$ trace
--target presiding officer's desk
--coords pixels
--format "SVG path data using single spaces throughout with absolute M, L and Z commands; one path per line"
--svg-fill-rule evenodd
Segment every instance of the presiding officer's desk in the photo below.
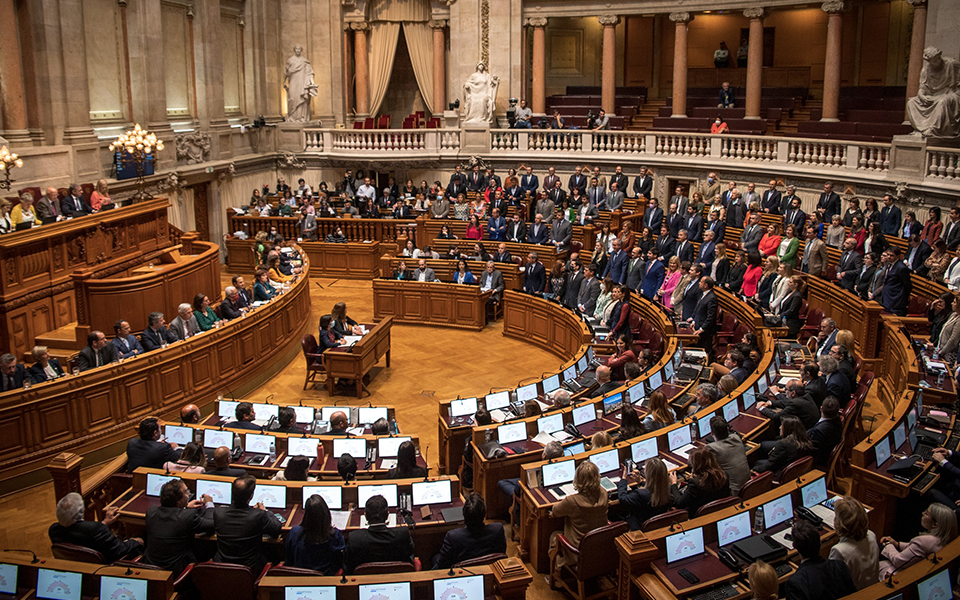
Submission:
M 106 566 L 100 564 L 41 557 L 36 562 L 26 553 L 3 551 L 0 555 L 0 564 L 7 575 L 8 569 L 16 568 L 16 593 L 2 596 L 9 600 L 32 600 L 37 597 L 39 592 L 46 598 L 68 597 L 77 591 L 71 588 L 75 579 L 79 579 L 81 589 L 78 596 L 82 600 L 132 598 L 139 600 L 143 597 L 134 594 L 134 588 L 146 585 L 146 600 L 169 600 L 175 597 L 173 573 L 169 571 L 123 566 Z M 38 590 L 40 570 L 47 571 L 42 582 L 48 590 Z M 55 571 L 53 578 L 48 571 Z
M 420 324 L 480 331 L 487 325 L 486 310 L 487 301 L 494 295 L 492 290 L 482 291 L 478 284 L 466 284 L 373 279 L 373 298 L 374 320 L 379 321 L 389 316 L 397 323 L 412 324 Z
M 380 268 L 380 276 L 385 279 L 398 279 L 395 275 L 398 271 L 400 263 L 405 263 L 408 277 L 412 277 L 413 271 L 417 269 L 419 258 L 414 258 L 402 256 L 394 256 L 385 254 L 381 257 Z M 453 282 L 458 266 L 458 260 L 443 258 L 437 259 L 425 258 L 426 266 L 434 271 L 436 278 L 443 282 Z M 496 262 L 495 267 L 503 276 L 505 289 L 510 289 L 514 290 L 522 288 L 523 274 L 522 268 L 512 262 Z M 478 260 L 466 260 L 469 269 L 478 281 L 486 268 L 486 261 Z
M 391 334 L 392 317 L 386 317 L 374 325 L 362 324 L 367 332 L 361 339 L 351 346 L 341 346 L 326 350 L 323 354 L 323 361 L 327 374 L 327 392 L 333 397 L 337 379 L 352 380 L 356 397 L 360 399 L 364 387 L 363 380 L 383 356 L 387 357 L 385 367 L 390 367 Z

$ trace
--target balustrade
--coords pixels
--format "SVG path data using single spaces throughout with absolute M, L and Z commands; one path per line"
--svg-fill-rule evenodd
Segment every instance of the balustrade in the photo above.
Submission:
M 927 149 L 928 176 L 944 179 L 957 180 L 960 176 L 960 150 L 946 149 Z

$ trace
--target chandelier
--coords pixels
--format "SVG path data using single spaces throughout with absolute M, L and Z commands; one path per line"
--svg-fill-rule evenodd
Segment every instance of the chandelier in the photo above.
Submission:
M 10 173 L 13 168 L 18 168 L 23 166 L 23 160 L 19 158 L 16 153 L 11 153 L 5 145 L 0 148 L 0 170 L 4 175 L 4 179 L 0 181 L 0 189 L 9 190 L 14 182 L 10 177 Z
M 141 128 L 137 123 L 134 129 L 126 132 L 118 137 L 108 148 L 113 152 L 119 152 L 126 153 L 128 159 L 132 161 L 136 169 L 138 191 L 133 199 L 140 200 L 146 200 L 153 197 L 143 189 L 145 184 L 144 179 L 148 160 L 154 151 L 162 151 L 164 147 L 163 141 L 157 138 L 155 134 Z

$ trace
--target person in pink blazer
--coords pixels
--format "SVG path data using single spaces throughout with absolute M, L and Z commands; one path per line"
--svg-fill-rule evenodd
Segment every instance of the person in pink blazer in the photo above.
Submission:
M 958 537 L 958 528 L 956 514 L 953 509 L 939 503 L 933 503 L 922 513 L 921 524 L 925 531 L 907 543 L 899 542 L 888 536 L 883 536 L 880 541 L 882 546 L 879 577 L 882 581 L 888 574 L 898 571 L 925 558 L 931 553 L 938 551 Z

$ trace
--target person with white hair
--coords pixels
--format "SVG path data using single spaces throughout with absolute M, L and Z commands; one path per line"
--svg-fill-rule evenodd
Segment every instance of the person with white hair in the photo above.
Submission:
M 232 286 L 228 286 L 224 292 L 224 299 L 221 303 L 221 315 L 224 320 L 229 320 L 241 317 L 248 310 L 245 305 L 241 302 L 240 295 L 236 287 Z
M 184 340 L 201 332 L 201 330 L 197 321 L 192 305 L 188 303 L 181 303 L 178 307 L 178 316 L 169 324 L 169 331 L 179 340 Z
M 50 526 L 48 534 L 52 543 L 69 543 L 92 549 L 103 555 L 105 563 L 110 563 L 130 555 L 140 553 L 143 548 L 143 539 L 134 537 L 124 540 L 118 539 L 108 527 L 117 520 L 119 510 L 115 505 L 105 509 L 103 521 L 99 522 L 84 520 L 85 507 L 83 496 L 74 492 L 66 495 L 58 502 L 56 508 L 57 522 Z

